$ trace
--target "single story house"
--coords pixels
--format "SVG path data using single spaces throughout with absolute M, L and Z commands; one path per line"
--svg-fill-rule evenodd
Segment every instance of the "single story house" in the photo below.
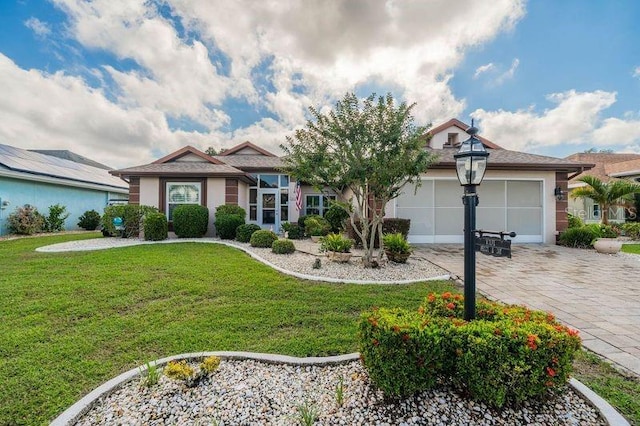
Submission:
M 102 213 L 105 206 L 114 200 L 127 200 L 129 189 L 127 182 L 109 174 L 107 166 L 96 167 L 97 163 L 92 165 L 84 164 L 92 160 L 67 151 L 55 151 L 56 156 L 33 151 L 26 150 L 11 146 L 0 144 L 0 236 L 9 233 L 6 221 L 8 215 L 14 212 L 16 208 L 28 204 L 34 206 L 44 215 L 48 214 L 49 206 L 57 204 L 65 206 L 70 215 L 65 222 L 65 229 L 78 229 L 77 224 L 80 216 L 87 210 L 95 210 Z M 78 161 L 60 158 L 64 155 L 74 158 Z
M 189 145 L 150 164 L 112 171 L 111 174 L 130 180 L 130 202 L 156 206 L 171 219 L 172 206 L 183 203 L 197 203 L 209 207 L 212 218 L 216 207 L 222 204 L 238 204 L 247 210 L 247 221 L 278 232 L 283 221 L 296 221 L 300 214 L 324 214 L 333 195 L 324 193 L 306 185 L 301 186 L 303 206 L 300 212 L 296 207 L 294 192 L 297 183 L 278 170 L 283 164 L 281 158 L 249 142 L 244 142 L 216 156 L 209 156 Z M 558 233 L 567 227 L 567 200 L 554 195 L 562 191 L 566 195 L 568 176 L 588 169 L 591 165 L 554 158 L 506 150 L 489 140 L 480 138 L 490 153 L 485 179 L 478 189 L 480 201 L 477 212 L 478 229 L 518 232 L 515 241 L 553 243 Z M 417 243 L 446 243 L 463 241 L 463 219 L 462 190 L 456 176 L 453 156 L 462 141 L 469 137 L 465 132 L 468 126 L 455 118 L 431 130 L 429 142 L 424 147 L 439 155 L 440 160 L 423 175 L 422 184 L 415 193 L 412 186 L 385 207 L 386 217 L 411 218 L 410 241 Z
M 586 152 L 569 155 L 566 159 L 572 161 L 592 163 L 595 167 L 571 178 L 568 186 L 569 192 L 578 187 L 586 186 L 586 184 L 577 180 L 586 175 L 590 175 L 595 177 L 606 183 L 618 179 L 626 179 L 636 182 L 640 182 L 640 154 L 606 153 L 594 153 Z M 569 197 L 569 213 L 579 217 L 587 223 L 598 223 L 601 219 L 601 207 L 590 199 Z M 625 209 L 622 207 L 613 207 L 609 213 L 609 221 L 615 223 L 624 223 L 626 219 L 625 214 Z

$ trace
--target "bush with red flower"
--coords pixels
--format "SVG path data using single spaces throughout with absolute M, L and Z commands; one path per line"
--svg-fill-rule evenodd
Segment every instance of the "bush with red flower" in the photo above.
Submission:
M 571 372 L 573 358 L 581 343 L 576 331 L 568 328 L 557 322 L 553 315 L 521 306 L 504 305 L 496 302 L 477 301 L 477 320 L 469 322 L 463 320 L 463 300 L 461 295 L 448 293 L 439 295 L 431 294 L 417 311 L 379 309 L 375 311 L 364 313 L 360 325 L 360 343 L 363 362 L 373 382 L 388 395 L 404 396 L 433 387 L 441 379 L 450 381 L 461 391 L 476 399 L 497 407 L 538 397 L 559 389 L 566 383 Z

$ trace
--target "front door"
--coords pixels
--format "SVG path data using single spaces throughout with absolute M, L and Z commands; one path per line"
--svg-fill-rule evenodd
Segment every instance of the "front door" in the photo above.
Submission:
M 280 210 L 279 201 L 279 189 L 261 189 L 259 199 L 259 211 L 258 224 L 264 229 L 270 229 L 277 233 L 279 232 L 280 226 L 280 219 L 279 214 Z

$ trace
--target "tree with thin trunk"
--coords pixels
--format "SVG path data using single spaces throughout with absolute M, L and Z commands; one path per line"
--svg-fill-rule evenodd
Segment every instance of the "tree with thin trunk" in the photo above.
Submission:
M 633 204 L 634 200 L 634 195 L 640 193 L 640 185 L 634 183 L 623 179 L 615 179 L 609 182 L 604 182 L 598 178 L 590 175 L 577 179 L 587 185 L 573 190 L 570 195 L 574 198 L 587 198 L 593 200 L 594 203 L 599 205 L 601 210 L 601 223 L 607 225 L 609 222 L 609 215 L 611 207 L 627 207 Z
M 391 94 L 379 97 L 373 94 L 361 102 L 354 93 L 348 93 L 329 113 L 322 113 L 313 107 L 309 108 L 313 119 L 308 121 L 306 127 L 296 131 L 295 136 L 287 138 L 288 144 L 280 145 L 285 153 L 283 169 L 297 179 L 313 186 L 320 191 L 330 189 L 348 206 L 352 226 L 362 243 L 364 251 L 363 262 L 367 268 L 379 264 L 382 254 L 382 248 L 374 255 L 374 244 L 376 233 L 382 241 L 382 224 L 385 205 L 401 194 L 404 187 L 413 184 L 417 188 L 420 184 L 420 176 L 437 158 L 426 150 L 428 127 L 416 126 L 411 112 L 415 104 L 396 103 Z

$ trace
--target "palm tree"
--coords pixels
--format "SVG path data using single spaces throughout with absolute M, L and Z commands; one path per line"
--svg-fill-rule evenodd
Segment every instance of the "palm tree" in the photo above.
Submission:
M 634 195 L 640 192 L 640 185 L 621 179 L 616 179 L 606 183 L 594 176 L 587 175 L 577 180 L 587 184 L 587 186 L 577 188 L 572 191 L 571 196 L 574 198 L 589 198 L 601 207 L 601 223 L 607 225 L 609 218 L 609 211 L 611 207 L 625 207 L 634 202 Z

